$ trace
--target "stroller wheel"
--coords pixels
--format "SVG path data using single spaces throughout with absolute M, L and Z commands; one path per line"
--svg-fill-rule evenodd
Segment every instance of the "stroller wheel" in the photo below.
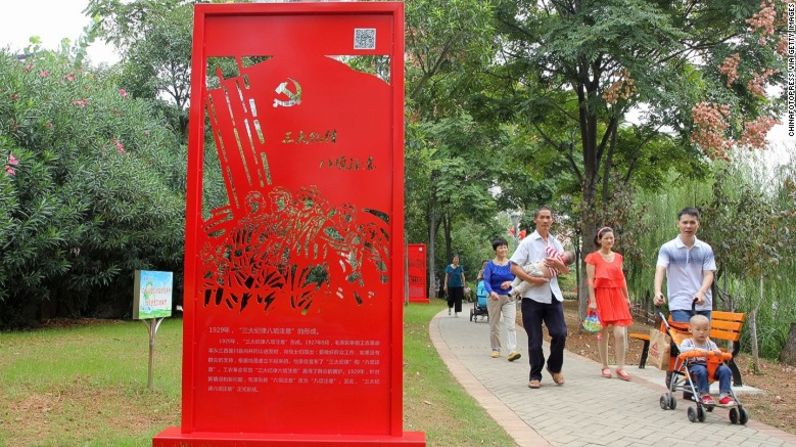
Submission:
M 748 414 L 744 408 L 740 407 L 739 406 L 738 412 L 739 410 L 739 418 L 738 422 L 742 425 L 745 425 L 748 421 Z
M 713 406 L 709 406 L 705 407 L 705 408 L 707 412 L 712 412 L 714 408 Z
M 675 410 L 677 405 L 677 402 L 675 397 L 673 393 L 668 393 L 668 405 L 670 409 Z
M 661 409 L 666 410 L 670 409 L 669 408 L 668 402 L 668 398 L 666 394 L 662 394 L 659 400 L 659 402 Z
M 704 408 L 700 406 L 698 406 L 697 409 L 697 420 L 700 422 L 704 422 L 706 414 Z
M 472 308 L 470 311 L 470 321 L 472 322 L 474 318 L 474 311 Z
M 738 410 L 735 408 L 731 408 L 729 411 L 729 419 L 732 425 L 733 424 L 737 424 L 739 419 L 739 417 Z
M 689 407 L 687 411 L 687 416 L 689 420 L 689 421 L 693 423 L 697 421 L 697 413 L 694 407 Z

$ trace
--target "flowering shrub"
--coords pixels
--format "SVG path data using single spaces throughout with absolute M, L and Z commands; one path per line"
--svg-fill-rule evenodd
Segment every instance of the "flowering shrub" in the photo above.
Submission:
M 133 269 L 179 270 L 182 254 L 185 172 L 185 149 L 150 103 L 133 98 L 114 83 L 114 73 L 75 68 L 67 55 L 39 51 L 21 62 L 14 56 L 0 50 L 0 152 L 0 246 L 0 327 L 26 326 L 41 317 L 68 315 L 122 316 L 130 311 Z

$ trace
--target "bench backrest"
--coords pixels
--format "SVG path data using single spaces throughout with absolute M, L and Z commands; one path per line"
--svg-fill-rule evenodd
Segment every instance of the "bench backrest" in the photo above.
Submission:
M 711 312 L 711 330 L 709 336 L 713 341 L 723 340 L 734 343 L 733 348 L 738 347 L 737 343 L 740 339 L 745 319 L 745 313 L 718 311 Z M 669 332 L 675 344 L 680 345 L 684 339 L 689 337 L 688 323 L 682 322 L 673 322 L 670 315 L 668 321 L 671 328 Z M 661 322 L 661 331 L 666 332 L 665 326 Z
M 741 336 L 741 331 L 744 325 L 745 315 L 744 313 L 717 311 L 711 312 L 711 325 L 710 338 L 716 340 L 725 340 L 733 342 L 737 342 Z

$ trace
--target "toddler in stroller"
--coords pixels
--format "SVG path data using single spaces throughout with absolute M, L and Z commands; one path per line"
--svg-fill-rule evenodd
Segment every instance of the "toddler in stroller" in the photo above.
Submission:
M 705 411 L 710 412 L 717 406 L 730 408 L 729 417 L 731 423 L 746 424 L 748 415 L 737 399 L 731 387 L 732 371 L 723 362 L 732 359 L 732 354 L 722 352 L 709 337 L 710 329 L 710 319 L 701 315 L 693 315 L 688 324 L 689 338 L 684 332 L 684 328 L 676 323 L 663 322 L 667 332 L 672 339 L 672 375 L 668 382 L 668 392 L 661 396 L 660 405 L 662 409 L 674 409 L 677 405 L 673 394 L 680 389 L 696 403 L 696 407 L 689 407 L 687 414 L 691 422 L 703 422 L 705 418 Z M 709 393 L 709 384 L 718 379 L 720 395 L 717 403 Z
M 476 295 L 477 299 L 473 302 L 473 307 L 470 312 L 470 321 L 474 321 L 477 322 L 479 316 L 483 318 L 487 321 L 489 320 L 489 316 L 487 306 L 487 300 L 488 294 L 484 282 L 482 274 L 479 274 L 480 279 L 479 279 L 476 290 Z

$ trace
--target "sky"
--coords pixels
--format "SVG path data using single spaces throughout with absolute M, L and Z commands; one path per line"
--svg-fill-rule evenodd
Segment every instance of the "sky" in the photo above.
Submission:
M 74 43 L 80 35 L 84 27 L 90 23 L 90 19 L 82 14 L 87 4 L 87 0 L 0 0 L 0 48 L 9 48 L 15 52 L 27 47 L 30 36 L 38 36 L 42 41 L 42 46 L 51 49 L 57 48 L 63 38 L 68 38 Z M 768 137 L 771 146 L 764 154 L 765 163 L 771 167 L 788 162 L 796 151 L 796 136 L 789 137 L 785 124 L 781 124 L 772 129 Z M 112 64 L 120 59 L 113 48 L 101 42 L 95 42 L 88 50 L 88 56 L 91 63 L 96 64 L 103 63 Z M 788 120 L 783 111 L 781 121 L 784 123 Z
M 84 27 L 92 21 L 82 13 L 88 2 L 87 0 L 0 0 L 0 48 L 10 48 L 13 52 L 17 52 L 29 45 L 30 36 L 37 36 L 41 38 L 43 47 L 50 49 L 57 49 L 63 38 L 69 38 L 73 44 L 81 34 Z M 88 50 L 88 57 L 93 64 L 105 63 L 111 64 L 118 61 L 118 56 L 112 47 L 96 41 Z

